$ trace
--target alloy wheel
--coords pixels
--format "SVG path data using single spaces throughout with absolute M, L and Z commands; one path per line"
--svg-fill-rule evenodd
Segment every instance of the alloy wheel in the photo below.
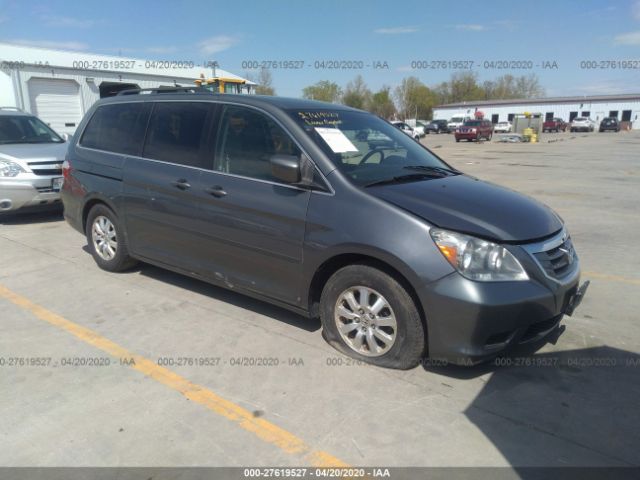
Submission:
M 388 352 L 395 343 L 397 335 L 397 323 L 395 315 L 388 301 L 378 292 L 368 287 L 356 286 L 343 291 L 338 297 L 334 311 L 334 319 L 339 333 L 344 342 L 353 350 L 362 355 L 372 357 L 380 356 Z
M 103 260 L 108 261 L 112 260 L 115 256 L 117 251 L 117 239 L 115 226 L 106 216 L 97 216 L 94 220 L 92 226 L 92 239 L 94 248 L 96 252 Z

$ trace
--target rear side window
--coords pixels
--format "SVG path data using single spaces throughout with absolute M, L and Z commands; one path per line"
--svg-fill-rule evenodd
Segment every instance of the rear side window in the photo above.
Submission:
M 122 154 L 135 155 L 140 155 L 150 109 L 150 105 L 146 103 L 124 103 L 100 106 L 93 115 L 84 131 L 80 144 L 85 147 L 108 151 Z
M 212 155 L 206 155 L 209 118 L 212 111 L 212 104 L 199 102 L 157 102 L 155 106 L 150 119 L 143 156 L 149 158 L 184 165 L 212 169 L 213 160 Z

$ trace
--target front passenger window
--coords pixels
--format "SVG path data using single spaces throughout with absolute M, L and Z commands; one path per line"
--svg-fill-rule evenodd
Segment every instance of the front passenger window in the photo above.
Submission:
M 226 107 L 220 123 L 215 169 L 222 172 L 265 180 L 278 181 L 271 173 L 270 156 L 278 154 L 296 156 L 300 158 L 301 152 L 288 134 L 277 124 L 271 119 L 265 115 L 252 109 L 240 107 Z

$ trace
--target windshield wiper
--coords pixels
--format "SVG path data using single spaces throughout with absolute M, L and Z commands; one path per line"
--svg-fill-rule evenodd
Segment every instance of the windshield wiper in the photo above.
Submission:
M 395 176 L 391 178 L 386 179 L 377 181 L 364 185 L 364 187 L 368 187 L 382 185 L 415 181 L 430 179 L 435 179 L 442 178 L 447 175 L 435 171 L 431 173 L 418 173 Z
M 450 169 L 443 167 L 436 166 L 414 165 L 404 166 L 403 169 L 414 170 L 429 171 L 447 173 L 447 174 L 458 175 L 462 173 L 456 170 Z

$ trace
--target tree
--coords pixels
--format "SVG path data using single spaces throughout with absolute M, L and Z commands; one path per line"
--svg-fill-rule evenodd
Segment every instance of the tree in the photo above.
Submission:
M 485 93 L 483 88 L 478 85 L 478 75 L 474 72 L 457 72 L 451 75 L 449 89 L 450 95 L 449 102 L 452 103 L 464 101 L 481 100 L 485 98 Z
M 368 109 L 371 102 L 372 95 L 361 75 L 358 75 L 354 80 L 348 83 L 342 96 L 342 103 L 348 106 L 359 109 Z
M 404 79 L 394 92 L 399 111 L 406 118 L 420 118 L 425 119 L 431 117 L 433 108 L 436 104 L 436 95 L 416 77 L 409 77 Z
M 384 85 L 379 91 L 372 95 L 369 107 L 369 111 L 383 118 L 388 119 L 394 116 L 396 112 L 396 108 L 392 100 L 390 92 L 390 87 Z
M 492 81 L 486 81 L 482 84 L 485 91 L 485 98 L 489 100 L 494 99 L 536 98 L 544 96 L 546 91 L 542 88 L 536 75 L 532 74 L 525 76 L 515 77 L 509 74 L 506 74 Z
M 263 67 L 257 75 L 253 74 L 246 74 L 246 78 L 251 81 L 256 83 L 255 90 L 256 94 L 261 95 L 275 95 L 275 90 L 272 84 L 272 76 L 270 71 Z
M 333 103 L 337 103 L 342 94 L 342 88 L 334 82 L 323 80 L 313 85 L 305 87 L 302 92 L 303 98 L 328 102 Z
M 544 88 L 540 84 L 537 75 L 533 74 L 527 76 L 523 76 L 519 77 L 516 81 L 516 87 L 517 93 L 520 98 L 532 98 L 543 97 L 546 93 Z
M 446 82 L 442 82 L 433 88 L 433 93 L 436 99 L 436 104 L 439 105 L 450 103 L 452 103 L 451 98 L 450 83 L 445 81 Z

